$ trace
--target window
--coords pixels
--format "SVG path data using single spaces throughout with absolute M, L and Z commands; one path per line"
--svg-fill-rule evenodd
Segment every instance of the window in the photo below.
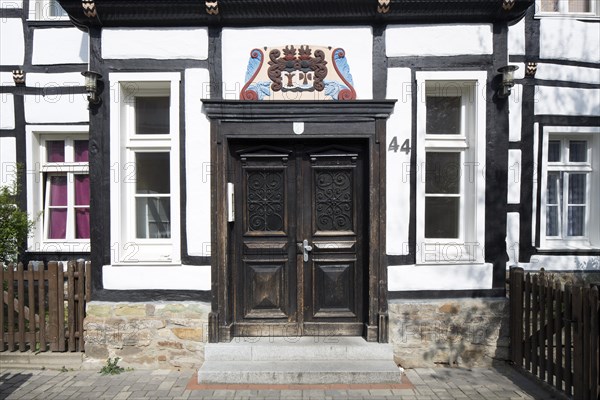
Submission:
M 598 5 L 598 0 L 537 0 L 536 5 L 538 14 L 551 15 L 566 15 L 570 14 L 575 15 L 589 15 L 593 16 L 599 14 Z
M 113 264 L 140 262 L 167 264 L 179 262 L 179 169 L 178 144 L 179 132 L 178 107 L 179 73 L 126 74 L 110 75 L 111 82 L 117 82 L 119 89 L 119 101 L 114 101 L 111 111 L 111 129 L 117 131 L 119 139 L 111 148 L 112 165 L 118 165 L 120 179 L 113 184 L 111 218 L 112 234 L 119 247 L 113 251 Z
M 38 20 L 52 21 L 55 20 L 63 20 L 68 19 L 68 15 L 64 9 L 61 6 L 57 0 L 38 0 L 30 2 L 30 13 L 31 19 Z
M 600 224 L 594 210 L 598 210 L 598 181 L 599 177 L 598 168 L 598 135 L 566 134 L 551 133 L 546 136 L 543 144 L 544 172 L 542 183 L 542 216 L 541 220 L 542 240 L 542 247 L 555 248 L 586 248 L 598 246 L 598 228 Z
M 432 72 L 424 72 L 416 74 L 420 92 L 417 114 L 418 121 L 417 164 L 420 170 L 417 186 L 417 241 L 418 246 L 417 263 L 483 262 L 484 181 L 482 171 L 485 164 L 485 152 L 479 144 L 479 135 L 485 135 L 485 102 L 477 98 L 478 87 L 484 87 L 486 73 Z M 481 77 L 474 81 L 473 76 Z
M 35 228 L 28 242 L 28 252 L 89 252 L 90 234 L 90 192 L 88 140 L 87 126 L 57 126 L 49 125 L 41 126 L 29 125 L 27 129 L 26 141 L 28 174 L 26 175 L 27 191 L 27 211 L 35 219 Z

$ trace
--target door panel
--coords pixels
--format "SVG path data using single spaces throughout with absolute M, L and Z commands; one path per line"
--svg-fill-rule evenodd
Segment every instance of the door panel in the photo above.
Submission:
M 235 319 L 234 334 L 259 335 L 293 332 L 302 335 L 334 334 L 343 335 L 361 335 L 363 330 L 364 291 L 363 284 L 366 270 L 364 248 L 364 199 L 366 194 L 362 192 L 365 164 L 363 146 L 355 142 L 341 147 L 321 140 L 318 144 L 308 141 L 291 141 L 286 143 L 278 142 L 253 147 L 244 142 L 231 143 L 231 168 L 236 188 L 236 215 L 242 214 L 241 220 L 234 222 L 232 228 L 234 253 L 231 258 L 235 299 Z

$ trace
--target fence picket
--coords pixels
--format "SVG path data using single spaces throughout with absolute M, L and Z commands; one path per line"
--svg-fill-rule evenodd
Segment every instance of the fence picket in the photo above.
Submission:
M 574 351 L 573 358 L 573 393 L 575 398 L 579 399 L 583 399 L 583 335 L 582 328 L 583 330 L 582 316 L 582 287 L 573 287 L 573 323 L 574 327 L 573 338 Z
M 590 305 L 589 301 L 590 297 L 590 291 L 588 287 L 584 287 L 582 290 L 582 323 L 581 327 L 583 339 L 582 345 L 583 361 L 583 400 L 590 400 L 590 360 L 591 362 L 590 352 L 585 349 L 589 349 L 590 339 Z
M 590 322 L 590 352 L 591 357 L 590 376 L 589 389 L 590 387 L 590 398 L 595 399 L 600 398 L 599 381 L 600 362 L 599 355 L 599 342 L 600 338 L 599 319 L 599 298 L 598 287 L 596 286 L 590 290 L 589 297 L 589 303 L 591 307 Z
M 565 285 L 564 292 L 564 302 L 565 316 L 564 320 L 565 328 L 565 367 L 564 372 L 565 392 L 569 397 L 573 392 L 573 380 L 572 382 L 573 374 L 572 351 L 572 332 L 573 326 L 572 321 L 573 317 L 572 308 L 572 300 L 573 294 L 571 285 Z
M 554 295 L 553 288 L 553 281 L 551 276 L 548 276 L 546 282 L 545 291 L 546 289 L 546 317 L 547 315 L 546 324 L 546 330 L 547 342 L 546 351 L 547 365 L 546 369 L 547 373 L 547 383 L 552 386 L 553 385 L 554 371 L 554 364 L 555 360 L 554 355 L 554 320 L 555 316 L 554 314 L 553 299 Z
M 7 273 L 8 286 L 7 291 L 7 341 L 8 351 L 14 351 L 15 336 L 14 329 L 14 302 L 15 298 L 14 289 L 14 264 L 9 262 Z
M 27 302 L 29 313 L 29 346 L 30 350 L 35 350 L 37 341 L 36 338 L 36 326 L 35 287 L 34 272 L 32 263 L 30 262 L 27 267 L 28 298 L 28 302 Z
M 47 336 L 50 344 L 50 351 L 59 351 L 58 342 L 58 298 L 57 289 L 58 283 L 58 262 L 48 262 L 48 297 L 49 319 Z
M 555 354 L 556 354 L 555 361 L 555 388 L 562 391 L 563 371 L 563 348 L 562 344 L 563 328 L 563 318 L 562 311 L 563 309 L 561 283 L 557 280 L 555 283 L 554 293 L 555 307 L 554 319 L 555 323 L 555 339 L 556 343 Z
M 72 352 L 75 351 L 75 310 L 75 296 L 73 288 L 74 288 L 74 265 L 73 261 L 69 261 L 67 265 L 68 287 L 68 350 Z
M 17 303 L 16 301 L 18 316 L 18 333 L 17 337 L 19 349 L 19 351 L 23 352 L 26 350 L 25 343 L 25 310 L 24 271 L 23 264 L 18 262 L 17 267 L 16 279 L 17 281 Z
M 85 261 L 85 284 L 86 302 L 92 301 L 91 300 L 91 291 L 92 293 L 91 284 L 91 262 L 87 261 L 86 263 Z
M 5 306 L 4 293 L 5 295 L 4 288 L 4 281 L 5 277 L 4 268 L 4 264 L 0 262 L 0 285 L 2 285 L 2 290 L 1 288 L 2 295 L 0 299 L 1 308 L 0 309 L 0 352 L 5 351 L 6 347 L 5 348 L 4 321 L 4 310 Z
M 64 270 L 62 262 L 58 262 L 57 271 L 57 302 L 58 320 L 57 318 L 58 326 L 58 351 L 62 352 L 66 350 L 65 328 L 64 301 Z
M 525 363 L 525 368 L 530 371 L 531 365 L 531 317 L 530 319 L 531 311 L 531 277 L 529 273 L 525 277 L 525 337 L 524 349 Z
M 47 351 L 46 332 L 46 314 L 45 291 L 45 284 L 48 275 L 45 270 L 43 264 L 41 268 L 38 272 L 38 308 L 40 317 L 39 328 L 39 350 L 43 352 Z
M 539 302 L 538 296 L 539 288 L 539 279 L 538 275 L 533 275 L 532 301 L 533 305 L 532 312 L 532 325 L 531 329 L 532 349 L 532 366 L 531 373 L 537 376 L 538 372 L 538 362 L 539 364 L 538 351 L 539 347 L 538 342 L 539 336 L 537 333 L 538 326 Z
M 546 303 L 545 299 L 546 295 L 546 278 L 543 272 L 540 276 L 539 301 L 540 305 L 539 318 L 539 332 L 538 330 L 539 338 L 539 377 L 542 381 L 546 379 L 546 354 L 545 350 L 546 342 Z
M 76 335 L 77 339 L 77 351 L 84 351 L 83 334 L 83 327 L 85 312 L 85 269 L 83 261 L 78 261 L 76 266 L 78 275 L 77 276 L 77 300 L 76 327 L 77 331 Z
M 513 324 L 515 327 L 514 349 L 515 353 L 515 362 L 517 366 L 523 366 L 523 338 L 522 334 L 523 330 L 523 269 L 515 267 L 514 272 L 515 283 L 514 281 L 515 309 L 514 320 Z

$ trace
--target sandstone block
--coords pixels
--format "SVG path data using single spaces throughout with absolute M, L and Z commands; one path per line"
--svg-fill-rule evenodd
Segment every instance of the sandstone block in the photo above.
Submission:
M 179 338 L 184 340 L 188 340 L 195 341 L 199 342 L 203 340 L 203 330 L 200 328 L 171 328 L 171 331 Z

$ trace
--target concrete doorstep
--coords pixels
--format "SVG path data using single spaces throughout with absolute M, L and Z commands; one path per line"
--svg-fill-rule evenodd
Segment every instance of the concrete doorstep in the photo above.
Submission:
M 66 352 L 62 353 L 50 352 L 42 352 L 38 353 L 28 352 L 2 352 L 0 355 L 0 370 L 5 369 L 17 370 L 21 369 L 28 370 L 41 370 L 45 369 L 52 370 L 81 370 L 84 357 L 84 353 L 80 352 Z

